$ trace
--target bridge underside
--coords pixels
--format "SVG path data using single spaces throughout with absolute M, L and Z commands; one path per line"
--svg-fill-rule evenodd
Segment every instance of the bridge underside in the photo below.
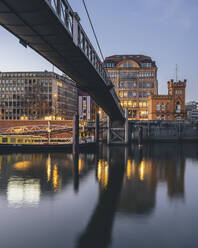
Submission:
M 20 39 L 24 41 L 34 50 L 53 64 L 62 71 L 72 78 L 82 90 L 88 92 L 110 117 L 113 120 L 123 120 L 123 116 L 119 109 L 115 100 L 114 100 L 110 91 L 99 74 L 79 47 L 74 44 L 72 36 L 65 28 L 53 11 L 44 0 L 35 0 L 31 1 L 23 0 L 0 0 L 0 24 L 10 32 Z

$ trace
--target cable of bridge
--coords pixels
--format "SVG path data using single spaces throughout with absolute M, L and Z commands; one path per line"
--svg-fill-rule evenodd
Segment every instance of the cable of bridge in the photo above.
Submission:
M 89 20 L 93 33 L 96 40 L 97 45 L 99 49 L 101 56 L 104 62 L 104 57 L 99 43 L 95 30 L 89 14 L 85 1 L 86 0 L 82 0 L 83 4 Z

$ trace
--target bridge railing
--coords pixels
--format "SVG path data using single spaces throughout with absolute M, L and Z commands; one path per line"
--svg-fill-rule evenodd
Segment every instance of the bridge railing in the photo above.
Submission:
M 74 43 L 79 46 L 89 60 L 104 80 L 107 85 L 111 84 L 111 81 L 110 81 L 101 61 L 96 52 L 85 32 L 82 27 L 80 23 L 80 19 L 77 13 L 73 11 L 69 4 L 66 0 L 46 0 L 64 26 L 74 39 Z
M 73 11 L 69 4 L 67 0 L 45 0 L 54 12 L 68 32 L 69 32 L 76 46 L 78 46 L 85 55 L 89 61 L 93 66 L 101 77 L 105 83 L 107 87 L 112 87 L 113 85 L 100 59 L 85 32 L 83 28 L 80 23 L 80 19 L 77 13 Z M 114 90 L 114 88 L 111 92 L 111 93 L 119 108 L 122 113 L 123 111 L 120 102 Z

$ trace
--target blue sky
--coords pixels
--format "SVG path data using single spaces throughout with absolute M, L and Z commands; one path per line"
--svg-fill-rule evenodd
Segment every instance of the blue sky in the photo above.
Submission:
M 178 76 L 179 80 L 188 79 L 186 100 L 198 100 L 197 72 L 198 42 L 198 33 L 197 29 L 198 19 L 198 0 L 124 0 L 120 1 L 116 0 L 86 0 L 87 5 L 105 57 L 116 54 L 142 54 L 150 56 L 156 61 L 158 68 L 159 94 L 167 94 L 167 81 L 170 79 L 175 79 L 175 69 L 177 63 L 178 65 Z M 34 52 L 30 48 L 26 49 L 17 42 L 19 41 L 0 26 L 0 71 L 35 70 L 52 70 L 52 65 Z M 69 2 L 74 11 L 78 12 L 81 18 L 81 22 L 88 35 L 93 42 L 94 46 L 96 46 L 85 11 L 83 7 L 82 0 L 70 0 Z

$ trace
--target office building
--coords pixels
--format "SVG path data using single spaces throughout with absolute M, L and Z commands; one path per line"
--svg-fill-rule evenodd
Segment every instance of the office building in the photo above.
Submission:
M 45 120 L 71 120 L 73 116 L 77 111 L 77 91 L 75 83 L 70 79 L 66 76 L 61 76 L 53 72 L 43 71 L 45 72 L 0 72 L 0 120 L 34 120 L 38 119 Z

